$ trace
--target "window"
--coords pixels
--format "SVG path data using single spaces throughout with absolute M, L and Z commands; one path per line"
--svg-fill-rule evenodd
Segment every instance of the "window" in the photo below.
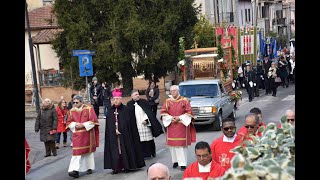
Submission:
M 240 11 L 241 15 L 241 24 L 243 25 L 244 24 L 243 21 L 243 10 Z
M 224 94 L 225 90 L 222 84 L 219 84 L 219 86 L 222 94 L 223 92 Z
M 248 9 L 248 21 L 251 22 L 250 13 L 250 9 Z
M 188 97 L 201 96 L 216 97 L 218 92 L 218 88 L 216 84 L 197 84 L 195 85 L 183 85 L 179 86 L 179 92 L 181 96 Z
M 247 9 L 245 9 L 245 22 L 247 23 L 248 22 L 247 15 Z

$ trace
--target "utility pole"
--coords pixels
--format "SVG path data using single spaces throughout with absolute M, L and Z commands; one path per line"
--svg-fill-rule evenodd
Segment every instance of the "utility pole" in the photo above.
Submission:
M 33 45 L 31 36 L 30 27 L 29 19 L 28 14 L 27 5 L 28 7 L 26 0 L 25 2 L 25 9 L 26 15 L 27 27 L 29 38 L 29 45 L 31 61 L 33 77 L 34 93 L 33 91 L 36 101 L 36 109 L 37 113 L 39 113 L 40 107 L 39 98 L 38 89 L 37 80 L 35 64 L 33 49 Z
M 289 29 L 288 36 L 289 36 L 288 39 L 289 43 L 291 39 L 291 3 L 289 0 L 289 21 L 288 26 L 289 24 Z

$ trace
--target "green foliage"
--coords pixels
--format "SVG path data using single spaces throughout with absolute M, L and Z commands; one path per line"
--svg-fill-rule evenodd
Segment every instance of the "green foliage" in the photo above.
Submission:
M 215 42 L 216 40 L 214 27 L 204 15 L 200 15 L 199 21 L 196 23 L 192 31 L 192 34 L 194 38 L 194 42 L 196 42 L 198 48 L 213 47 L 215 46 L 216 42 Z M 196 44 L 193 44 L 191 48 L 195 48 L 194 45 Z
M 148 1 L 120 0 L 116 1 L 108 0 L 80 0 L 76 1 L 62 0 L 56 0 L 54 4 L 54 10 L 57 16 L 59 25 L 63 30 L 53 42 L 53 46 L 64 67 L 65 75 L 66 79 L 71 79 L 71 68 L 72 70 L 72 79 L 65 82 L 73 81 L 75 88 L 80 88 L 80 84 L 84 84 L 84 78 L 79 77 L 77 58 L 72 56 L 72 50 L 83 49 L 93 50 L 97 53 L 93 58 L 93 70 L 99 81 L 115 82 L 119 82 L 119 75 L 121 75 L 124 89 L 124 95 L 128 94 L 133 87 L 132 78 L 141 74 L 145 75 L 145 79 L 158 81 L 158 79 L 167 75 L 167 72 L 175 69 L 178 57 L 179 47 L 179 37 L 190 37 L 193 27 L 197 21 L 198 8 L 193 7 L 193 0 L 177 1 L 166 1 L 158 0 Z M 186 46 L 191 46 L 192 42 L 192 38 L 186 40 Z M 66 83 L 67 86 L 71 85 Z
M 236 154 L 231 161 L 231 168 L 226 171 L 225 175 L 217 179 L 223 180 L 232 179 L 236 180 L 249 179 L 258 179 L 256 180 L 265 179 L 275 180 L 282 179 L 295 179 L 295 127 L 285 121 L 281 121 L 282 128 L 277 127 L 275 123 L 269 123 L 265 129 L 262 129 L 264 134 L 260 137 L 252 137 L 254 141 L 248 141 L 244 144 L 238 146 L 230 151 L 237 153 Z

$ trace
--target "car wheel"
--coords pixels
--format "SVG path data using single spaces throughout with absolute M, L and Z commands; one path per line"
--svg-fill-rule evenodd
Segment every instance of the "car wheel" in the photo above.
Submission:
M 232 113 L 227 117 L 234 119 L 235 121 L 236 117 L 236 109 L 234 107 Z
M 218 115 L 218 118 L 214 120 L 216 121 L 213 122 L 213 130 L 216 131 L 220 131 L 221 130 L 222 122 L 222 112 L 220 111 Z

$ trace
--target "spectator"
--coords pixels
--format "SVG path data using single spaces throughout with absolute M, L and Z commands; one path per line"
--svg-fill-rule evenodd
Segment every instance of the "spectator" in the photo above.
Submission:
M 61 132 L 63 135 L 63 146 L 66 147 L 67 139 L 67 135 L 66 122 L 64 120 L 66 116 L 68 110 L 67 108 L 67 104 L 65 100 L 63 99 L 62 98 L 59 102 L 57 108 L 56 106 L 56 110 L 58 118 L 58 124 L 56 136 L 55 142 L 56 140 L 56 149 L 59 149 L 60 141 Z
M 57 155 L 57 151 L 55 145 L 55 135 L 57 127 L 57 113 L 55 107 L 54 109 L 54 105 L 50 99 L 47 98 L 43 100 L 41 109 L 39 111 L 35 124 L 35 132 L 38 133 L 40 129 L 40 141 L 44 143 L 46 152 L 44 157 L 46 157 L 51 156 L 51 152 L 55 157 Z
M 98 79 L 95 77 L 92 78 L 92 83 L 90 87 L 90 96 L 91 104 L 93 105 L 94 109 L 95 112 L 97 117 L 99 117 L 99 107 L 101 103 L 102 105 L 102 102 L 100 102 L 102 94 L 101 93 L 101 86 L 98 82 Z
M 146 95 L 148 102 L 149 100 L 149 105 L 150 105 L 153 112 L 156 117 L 157 111 L 157 107 L 159 104 L 159 99 L 160 101 L 159 94 L 159 89 L 155 82 L 153 81 L 152 80 L 149 84 L 149 85 L 146 91 Z
M 111 100 L 110 102 L 111 94 L 111 90 L 110 86 L 107 86 L 106 82 L 103 82 L 102 84 L 102 88 L 101 92 L 103 101 L 104 111 L 104 119 L 106 119 L 107 113 L 107 109 L 111 107 Z

